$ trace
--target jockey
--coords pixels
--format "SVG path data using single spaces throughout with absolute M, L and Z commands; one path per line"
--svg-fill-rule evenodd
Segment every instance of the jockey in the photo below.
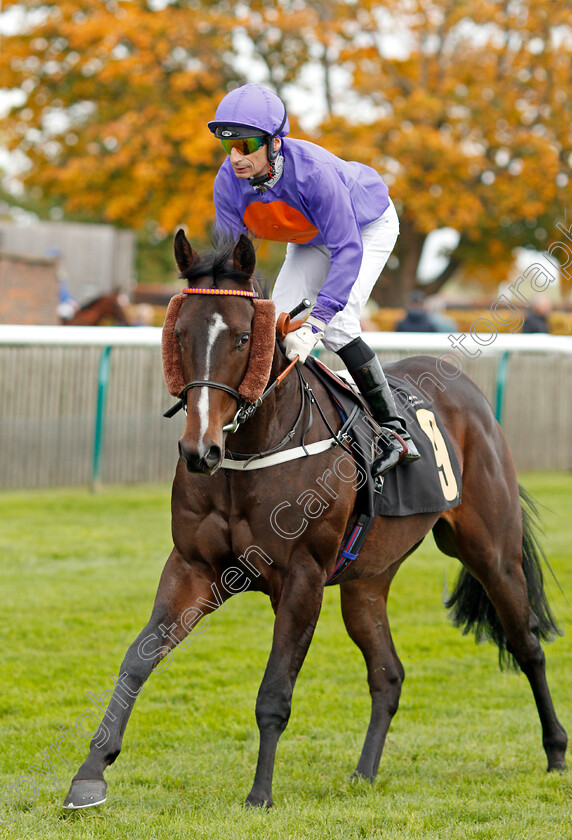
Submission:
M 58 295 L 57 316 L 64 322 L 71 320 L 75 315 L 79 309 L 79 304 L 70 291 L 67 284 L 67 275 L 62 261 L 63 253 L 58 247 L 48 247 L 45 252 L 45 256 L 55 261 L 58 284 Z
M 278 312 L 291 311 L 304 297 L 312 300 L 313 308 L 301 327 L 287 335 L 283 342 L 287 358 L 303 363 L 319 341 L 341 358 L 370 408 L 376 421 L 391 434 L 383 435 L 381 453 L 372 466 L 373 475 L 380 475 L 400 461 L 407 463 L 420 457 L 399 413 L 378 358 L 361 336 L 360 314 L 396 242 L 399 231 L 398 218 L 384 181 L 374 169 L 360 163 L 344 161 L 314 143 L 286 138 L 290 128 L 284 102 L 270 90 L 249 83 L 224 96 L 209 127 L 228 155 L 216 177 L 213 190 L 218 231 L 234 236 L 248 232 L 254 237 L 288 243 L 284 262 L 277 278 L 272 296 Z

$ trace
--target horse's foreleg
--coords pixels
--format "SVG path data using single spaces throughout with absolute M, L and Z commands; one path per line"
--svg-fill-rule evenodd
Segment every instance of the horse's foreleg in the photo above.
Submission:
M 295 565 L 284 585 L 276 613 L 271 653 L 259 691 L 256 706 L 256 717 L 260 735 L 259 753 L 254 783 L 246 801 L 247 806 L 272 806 L 272 779 L 276 750 L 279 738 L 289 720 L 294 685 L 311 641 L 321 607 L 325 577 L 323 571 L 310 559 L 306 561 L 296 558 Z
M 182 641 L 202 617 L 220 606 L 223 596 L 211 579 L 193 572 L 174 549 L 163 570 L 150 620 L 129 648 L 121 665 L 118 680 L 101 723 L 91 741 L 89 754 L 74 777 L 63 806 L 69 810 L 93 806 L 104 802 L 106 797 L 106 784 L 103 776 L 104 770 L 119 756 L 124 732 L 136 699 L 145 681 L 163 658 L 170 655 L 173 648 Z M 168 666 L 168 662 L 157 668 L 158 672 Z
M 340 585 L 342 614 L 349 635 L 362 652 L 366 663 L 371 700 L 371 717 L 361 755 L 354 774 L 373 781 L 376 775 L 390 723 L 397 710 L 404 676 L 404 670 L 393 645 L 387 616 L 386 605 L 389 588 L 399 564 L 395 564 L 389 570 L 374 578 L 349 582 Z

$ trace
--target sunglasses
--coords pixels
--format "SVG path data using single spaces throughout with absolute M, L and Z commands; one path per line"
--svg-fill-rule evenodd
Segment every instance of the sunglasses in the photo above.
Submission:
M 230 155 L 233 148 L 237 148 L 242 155 L 249 155 L 257 151 L 265 144 L 267 138 L 261 137 L 235 137 L 233 138 L 220 138 L 223 148 L 228 155 Z

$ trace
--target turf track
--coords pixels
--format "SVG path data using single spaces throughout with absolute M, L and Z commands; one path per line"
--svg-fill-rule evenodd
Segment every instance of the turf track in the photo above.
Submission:
M 272 615 L 268 600 L 257 594 L 235 597 L 187 651 L 177 651 L 168 669 L 150 678 L 129 723 L 123 753 L 108 773 L 108 803 L 101 808 L 69 815 L 59 807 L 83 751 L 68 742 L 53 762 L 57 779 L 40 777 L 37 793 L 20 778 L 30 765 L 46 769 L 45 753 L 61 734 L 58 725 L 73 731 L 80 716 L 96 707 L 86 694 L 98 696 L 112 685 L 108 674 L 117 670 L 126 647 L 147 619 L 161 568 L 170 549 L 169 487 L 108 488 L 95 497 L 82 490 L 0 494 L 2 688 L 0 699 L 0 805 L 0 837 L 50 838 L 270 838 L 280 840 L 369 837 L 396 840 L 565 840 L 572 837 L 572 776 L 546 775 L 535 708 L 524 677 L 498 673 L 496 650 L 463 637 L 448 623 L 441 601 L 445 576 L 451 586 L 458 564 L 440 554 L 430 539 L 406 562 L 395 582 L 389 603 L 394 640 L 407 672 L 401 706 L 393 724 L 376 785 L 348 782 L 363 741 L 369 705 L 363 662 L 342 628 L 337 588 L 328 590 L 315 638 L 297 685 L 291 722 L 280 743 L 275 778 L 275 809 L 268 813 L 245 811 L 241 805 L 252 780 L 258 746 L 253 707 L 271 639 Z M 563 591 L 547 576 L 551 604 L 567 635 L 547 647 L 548 674 L 559 716 L 572 735 L 572 603 L 572 478 L 565 473 L 540 473 L 519 478 L 545 507 L 546 550 Z M 15 791 L 37 797 L 31 810 L 17 800 Z

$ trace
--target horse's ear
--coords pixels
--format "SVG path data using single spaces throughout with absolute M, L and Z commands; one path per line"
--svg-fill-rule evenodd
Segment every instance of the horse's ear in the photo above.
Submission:
M 175 237 L 174 246 L 174 251 L 176 263 L 182 275 L 183 273 L 195 263 L 200 260 L 199 254 L 194 250 L 188 241 L 183 230 L 179 229 Z
M 245 234 L 241 234 L 233 253 L 233 267 L 246 273 L 249 277 L 253 274 L 256 262 L 255 250 L 251 241 Z

